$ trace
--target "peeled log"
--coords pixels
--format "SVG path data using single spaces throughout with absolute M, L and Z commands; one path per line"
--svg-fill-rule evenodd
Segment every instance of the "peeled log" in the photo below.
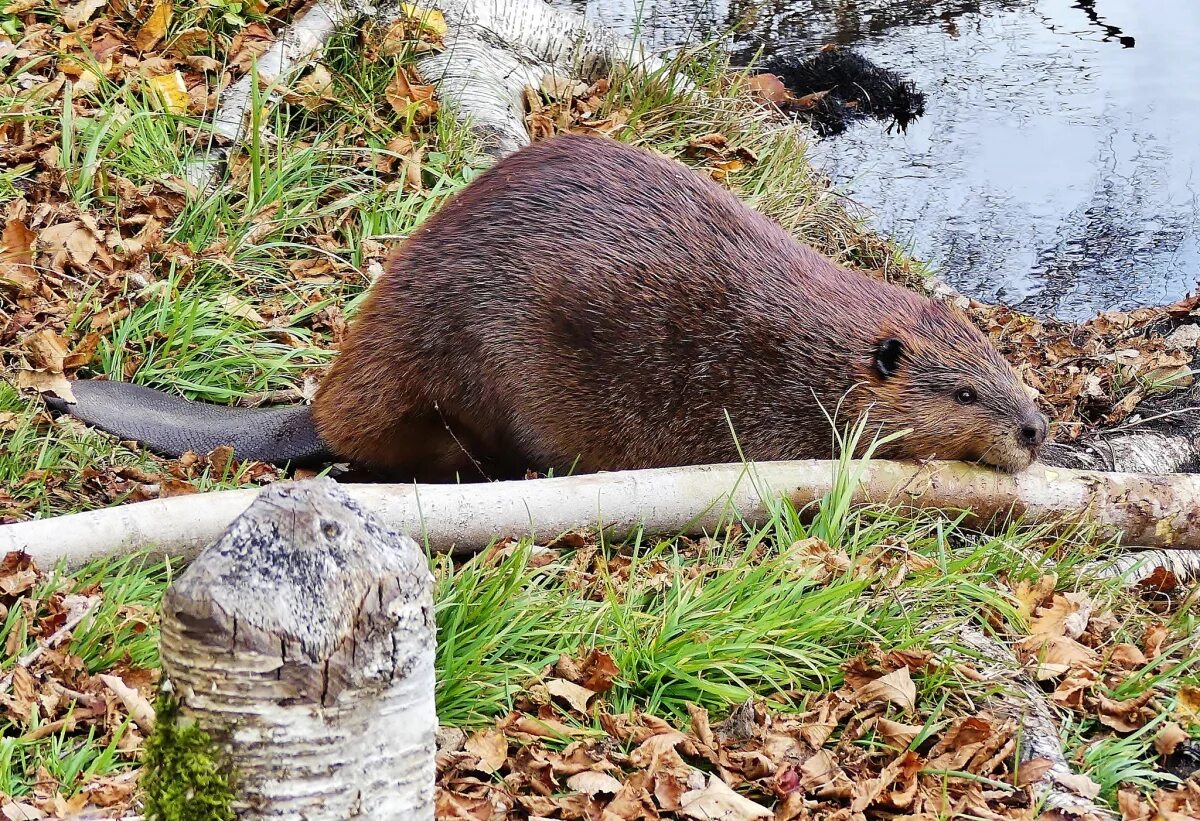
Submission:
M 166 593 L 161 618 L 161 661 L 183 718 L 194 720 L 222 746 L 234 770 L 238 817 L 261 819 L 342 819 L 362 813 L 373 818 L 432 819 L 435 780 L 434 637 L 432 582 L 424 553 L 410 538 L 393 533 L 328 479 L 274 486 L 264 491 L 212 546 L 208 547 Z
M 544 543 L 567 531 L 602 528 L 617 538 L 644 526 L 650 534 L 711 533 L 735 513 L 750 525 L 764 521 L 781 493 L 800 508 L 830 493 L 839 477 L 840 464 L 834 461 L 808 460 L 653 469 L 533 480 L 457 485 L 343 485 L 342 492 L 375 510 L 388 527 L 422 537 L 433 551 L 471 553 L 505 536 L 529 536 Z M 967 522 L 982 529 L 1020 515 L 1031 523 L 1088 522 L 1107 535 L 1122 535 L 1127 544 L 1163 548 L 1200 547 L 1200 474 L 1153 475 L 1078 471 L 1037 465 L 1013 476 L 959 462 L 914 463 L 875 461 L 850 464 L 856 501 L 948 510 L 971 510 Z M 255 500 L 258 490 L 239 490 L 176 497 L 0 527 L 0 553 L 23 549 L 44 567 L 65 559 L 68 567 L 153 546 L 160 555 L 189 558 L 211 541 Z

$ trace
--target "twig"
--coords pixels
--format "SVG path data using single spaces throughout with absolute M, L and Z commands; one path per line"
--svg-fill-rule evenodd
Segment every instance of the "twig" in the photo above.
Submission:
M 68 616 L 64 624 L 47 639 L 39 642 L 37 647 L 18 660 L 13 670 L 0 679 L 0 693 L 6 693 L 11 685 L 16 668 L 29 668 L 46 650 L 51 649 L 69 635 L 100 601 L 100 597 L 69 596 L 64 599 L 68 610 Z

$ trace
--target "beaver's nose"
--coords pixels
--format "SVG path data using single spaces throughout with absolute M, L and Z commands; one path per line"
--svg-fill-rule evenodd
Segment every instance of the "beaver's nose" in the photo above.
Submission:
M 1048 421 L 1044 415 L 1038 414 L 1034 417 L 1026 419 L 1019 429 L 1018 438 L 1021 444 L 1028 447 L 1038 447 L 1046 440 L 1048 429 Z

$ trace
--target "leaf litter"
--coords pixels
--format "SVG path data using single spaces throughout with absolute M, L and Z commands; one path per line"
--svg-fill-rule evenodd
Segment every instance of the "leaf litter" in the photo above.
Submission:
M 115 647 L 108 648 L 111 661 L 101 669 L 90 669 L 88 661 L 72 650 L 83 631 L 91 631 L 90 621 L 102 607 L 107 594 L 104 583 L 82 586 L 68 578 L 45 574 L 25 553 L 11 553 L 0 559 L 0 610 L 7 615 L 4 674 L 0 675 L 0 721 L 5 739 L 16 745 L 29 745 L 42 739 L 59 738 L 67 749 L 82 739 L 101 748 L 112 746 L 116 764 L 99 772 L 82 771 L 74 780 L 62 781 L 42 763 L 21 794 L 0 794 L 0 812 L 6 818 L 70 818 L 86 811 L 113 817 L 125 816 L 135 807 L 138 755 L 152 715 L 151 705 L 159 678 L 158 669 L 141 667 Z M 139 633 L 155 629 L 156 616 L 125 604 L 117 610 L 116 617 L 126 619 Z M 9 772 L 6 783 L 21 783 L 20 772 Z

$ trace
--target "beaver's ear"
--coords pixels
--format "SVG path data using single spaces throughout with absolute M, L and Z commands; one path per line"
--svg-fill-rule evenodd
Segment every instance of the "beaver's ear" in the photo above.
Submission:
M 900 339 L 892 337 L 883 340 L 878 344 L 874 356 L 874 368 L 879 375 L 885 378 L 892 376 L 897 372 L 904 352 L 904 346 Z

